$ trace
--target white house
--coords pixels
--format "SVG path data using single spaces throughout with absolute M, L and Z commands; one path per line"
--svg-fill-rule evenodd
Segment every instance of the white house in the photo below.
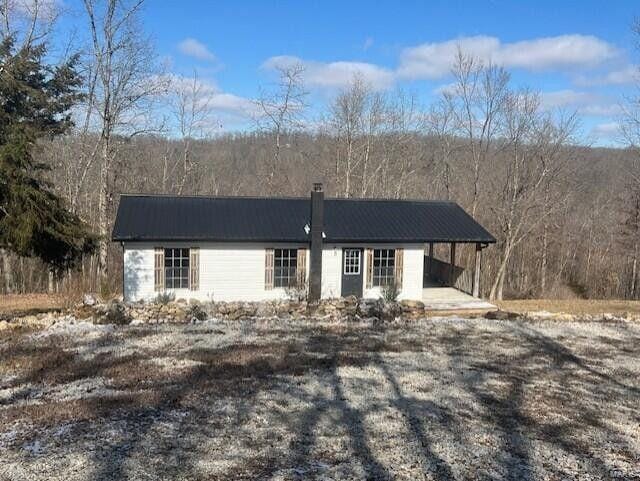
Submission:
M 456 243 L 473 241 L 479 249 L 496 240 L 456 204 L 451 202 L 385 200 L 325 199 L 320 185 L 316 184 L 310 198 L 273 198 L 125 195 L 121 197 L 112 237 L 123 247 L 123 292 L 126 301 L 151 300 L 163 292 L 173 292 L 177 298 L 223 301 L 237 300 L 256 301 L 288 297 L 296 289 L 308 289 L 309 299 L 347 296 L 380 297 L 384 286 L 395 284 L 399 290 L 399 299 L 421 300 L 425 275 L 425 246 L 438 242 Z

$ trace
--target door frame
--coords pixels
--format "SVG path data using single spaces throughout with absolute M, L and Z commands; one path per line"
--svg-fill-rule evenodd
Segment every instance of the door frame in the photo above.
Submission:
M 343 247 L 340 265 L 341 286 L 340 293 L 341 297 L 345 297 L 349 295 L 354 295 L 359 298 L 363 298 L 364 292 L 364 272 L 365 268 L 364 261 L 364 247 L 352 246 L 354 247 Z M 358 252 L 359 262 L 359 269 L 358 273 L 346 273 L 346 268 L 347 252 L 352 251 Z M 355 279 L 355 278 L 359 279 L 360 283 L 349 283 L 348 286 L 351 289 L 356 288 L 356 292 L 349 292 L 345 291 L 345 279 Z

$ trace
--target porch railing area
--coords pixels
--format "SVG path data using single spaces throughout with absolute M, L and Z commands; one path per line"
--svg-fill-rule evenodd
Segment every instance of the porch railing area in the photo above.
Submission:
M 471 295 L 473 294 L 473 271 L 465 269 L 459 266 L 454 266 L 452 271 L 449 263 L 440 260 L 434 257 L 424 256 L 424 276 L 425 286 L 429 281 L 439 283 L 440 285 L 453 287 L 461 291 Z M 451 278 L 449 277 L 451 272 Z

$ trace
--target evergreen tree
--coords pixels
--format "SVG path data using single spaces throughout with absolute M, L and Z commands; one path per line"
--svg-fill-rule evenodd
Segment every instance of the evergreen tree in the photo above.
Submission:
M 38 139 L 64 134 L 72 125 L 70 110 L 80 99 L 78 91 L 80 80 L 75 70 L 76 58 L 56 68 L 48 65 L 44 62 L 45 45 L 26 46 L 16 51 L 13 39 L 7 38 L 0 43 L 0 246 L 21 256 L 38 257 L 55 268 L 69 267 L 84 254 L 93 251 L 96 239 L 86 223 L 67 209 L 64 200 L 55 194 L 50 183 L 44 178 L 49 166 L 35 161 L 33 154 Z

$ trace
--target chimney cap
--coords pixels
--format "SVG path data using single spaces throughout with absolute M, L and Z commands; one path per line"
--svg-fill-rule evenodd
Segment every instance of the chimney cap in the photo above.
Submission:
M 314 182 L 313 185 L 313 191 L 316 192 L 322 192 L 323 188 L 323 184 L 320 182 Z

